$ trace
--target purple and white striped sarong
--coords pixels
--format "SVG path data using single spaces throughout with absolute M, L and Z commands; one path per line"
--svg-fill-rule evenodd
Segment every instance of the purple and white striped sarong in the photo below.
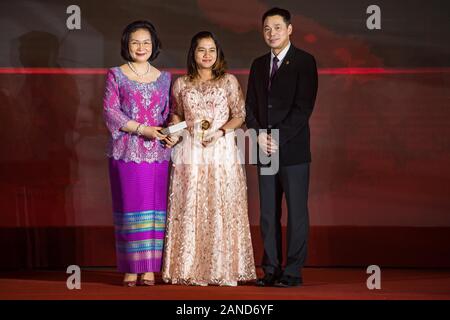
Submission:
M 168 170 L 168 161 L 148 163 L 127 162 L 110 158 L 109 167 L 112 195 L 114 216 L 117 264 L 119 272 L 130 273 L 160 272 L 162 255 L 164 243 L 167 202 Z

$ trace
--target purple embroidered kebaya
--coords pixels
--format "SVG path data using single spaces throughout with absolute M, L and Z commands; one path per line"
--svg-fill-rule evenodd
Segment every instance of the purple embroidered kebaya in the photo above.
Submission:
M 126 162 L 132 161 L 137 163 L 144 162 L 158 162 L 170 160 L 170 149 L 164 147 L 156 140 L 151 140 L 132 134 L 126 133 L 120 130 L 131 119 L 149 126 L 165 126 L 169 112 L 169 104 L 168 100 L 171 80 L 171 75 L 167 72 L 162 72 L 158 79 L 150 83 L 144 83 L 131 80 L 127 77 L 119 67 L 115 67 L 108 70 L 103 106 L 105 122 L 111 134 L 112 138 L 109 145 L 107 155 L 117 160 L 122 160 Z
M 131 80 L 124 74 L 120 68 L 116 67 L 109 70 L 107 75 L 104 99 L 104 117 L 106 125 L 111 133 L 110 144 L 108 149 L 110 177 L 114 216 L 117 266 L 120 272 L 135 273 L 160 272 L 165 232 L 165 224 L 167 205 L 168 166 L 170 158 L 170 149 L 166 149 L 155 139 L 151 139 L 132 133 L 121 131 L 128 121 L 133 120 L 148 126 L 165 126 L 169 113 L 169 94 L 171 75 L 167 72 L 161 72 L 159 78 L 150 83 L 144 83 Z

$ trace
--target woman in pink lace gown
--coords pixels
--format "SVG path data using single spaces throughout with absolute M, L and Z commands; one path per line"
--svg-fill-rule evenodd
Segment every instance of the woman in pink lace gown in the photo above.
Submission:
M 256 278 L 248 216 L 246 179 L 243 165 L 239 162 L 234 130 L 242 125 L 245 118 L 245 109 L 243 95 L 237 79 L 233 75 L 225 73 L 225 62 L 222 50 L 213 35 L 208 32 L 199 32 L 192 40 L 188 58 L 188 75 L 177 78 L 172 89 L 172 118 L 174 122 L 185 120 L 188 127 L 181 142 L 174 147 L 172 160 L 174 164 L 172 167 L 166 228 L 166 237 L 163 266 L 163 281 L 175 284 L 204 285 L 212 284 L 234 286 L 240 281 L 252 280 Z

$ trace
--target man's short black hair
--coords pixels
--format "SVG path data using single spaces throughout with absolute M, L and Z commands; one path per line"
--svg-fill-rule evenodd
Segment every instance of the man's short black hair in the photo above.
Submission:
M 278 15 L 281 16 L 286 24 L 287 25 L 291 24 L 291 15 L 289 11 L 288 10 L 276 7 L 274 7 L 265 12 L 262 17 L 262 23 L 264 24 L 265 19 L 268 17 L 274 16 Z
M 148 21 L 142 20 L 138 20 L 140 21 L 135 21 L 126 26 L 122 34 L 121 43 L 121 55 L 124 60 L 131 62 L 133 62 L 132 58 L 129 51 L 129 43 L 130 37 L 132 33 L 139 29 L 144 29 L 148 30 L 151 36 L 152 46 L 152 53 L 148 60 L 152 61 L 158 57 L 161 47 L 161 43 L 157 35 L 156 30 L 152 23 Z

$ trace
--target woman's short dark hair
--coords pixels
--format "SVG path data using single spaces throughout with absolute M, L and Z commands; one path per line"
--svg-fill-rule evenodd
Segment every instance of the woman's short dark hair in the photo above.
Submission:
M 287 26 L 290 24 L 291 24 L 291 15 L 289 11 L 288 10 L 276 7 L 274 7 L 265 12 L 262 17 L 262 23 L 264 24 L 265 19 L 268 17 L 274 16 L 278 15 L 282 17 Z
M 148 21 L 142 20 L 138 20 L 140 21 L 135 21 L 126 26 L 122 34 L 121 43 L 121 55 L 124 60 L 132 62 L 133 60 L 130 54 L 129 49 L 129 43 L 131 34 L 139 29 L 143 29 L 148 30 L 151 36 L 152 48 L 152 53 L 148 60 L 152 61 L 158 57 L 161 47 L 161 43 L 157 35 L 156 30 L 152 23 Z
M 195 34 L 191 40 L 191 43 L 187 58 L 187 65 L 188 75 L 191 81 L 192 80 L 198 77 L 198 68 L 195 59 L 195 52 L 201 39 L 209 38 L 213 40 L 216 46 L 217 58 L 213 66 L 212 67 L 212 71 L 214 79 L 218 79 L 223 76 L 226 72 L 227 65 L 222 48 L 214 34 L 208 31 L 202 31 Z

